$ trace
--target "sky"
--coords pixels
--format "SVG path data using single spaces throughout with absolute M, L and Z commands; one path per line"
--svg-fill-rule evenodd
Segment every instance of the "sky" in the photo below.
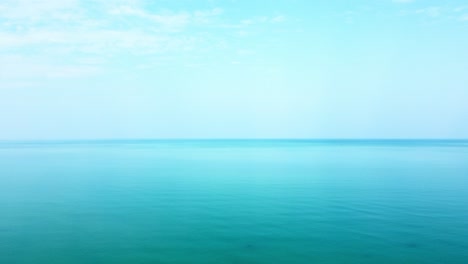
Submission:
M 243 0 L 0 0 L 0 140 L 201 138 L 468 138 L 468 2 L 464 0 L 299 0 L 277 1 Z

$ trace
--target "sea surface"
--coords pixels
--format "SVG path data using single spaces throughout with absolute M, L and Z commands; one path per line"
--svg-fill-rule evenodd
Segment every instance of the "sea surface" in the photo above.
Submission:
M 468 141 L 420 140 L 231 140 L 127 140 L 123 141 L 92 141 L 0 142 L 0 264 L 155 263 L 218 263 L 283 263 L 364 264 L 369 263 L 468 264 Z

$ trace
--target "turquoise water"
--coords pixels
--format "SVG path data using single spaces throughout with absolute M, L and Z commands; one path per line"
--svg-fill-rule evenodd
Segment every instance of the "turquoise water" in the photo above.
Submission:
M 44 263 L 362 263 L 459 263 L 468 264 L 468 141 L 321 141 L 218 140 L 214 141 L 130 141 L 0 142 L 0 264 Z

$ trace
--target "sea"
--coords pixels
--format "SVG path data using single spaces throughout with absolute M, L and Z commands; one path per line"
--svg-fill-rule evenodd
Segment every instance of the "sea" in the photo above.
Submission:
M 272 264 L 276 263 L 293 264 L 371 264 L 468 264 L 468 141 L 464 140 L 90 140 L 84 141 L 0 141 L 0 264 L 111 264 L 115 263 L 144 264 L 156 263 L 191 264 L 231 263 Z

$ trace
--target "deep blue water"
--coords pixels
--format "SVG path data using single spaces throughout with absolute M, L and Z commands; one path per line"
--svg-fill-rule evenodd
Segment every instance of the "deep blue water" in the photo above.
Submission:
M 417 141 L 395 140 L 390 141 L 368 140 L 236 140 L 134 141 L 0 142 L 0 264 L 83 263 L 368 263 L 423 263 L 468 264 L 468 141 L 421 140 Z

